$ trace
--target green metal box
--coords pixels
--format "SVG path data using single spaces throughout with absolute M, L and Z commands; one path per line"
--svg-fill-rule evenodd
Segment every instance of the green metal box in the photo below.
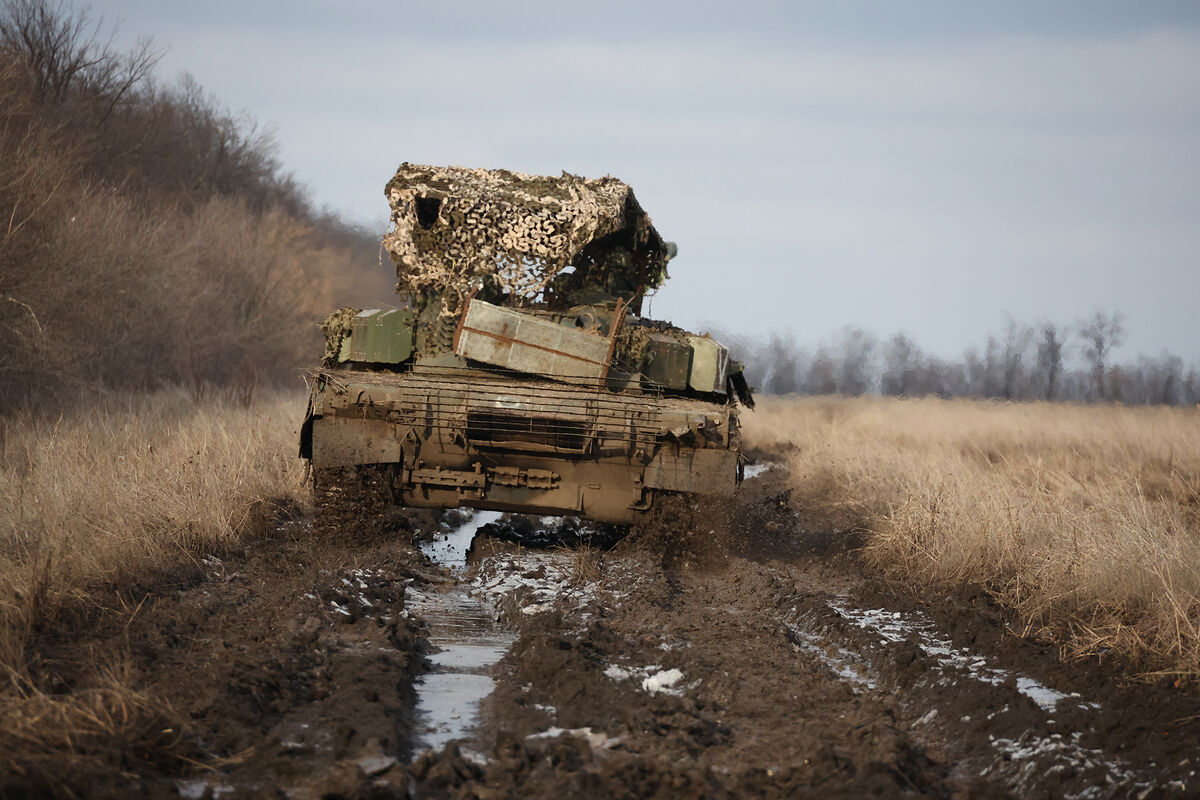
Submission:
M 658 333 L 649 334 L 649 343 L 647 348 L 648 362 L 644 369 L 644 375 L 648 380 L 661 387 L 673 390 L 683 390 L 687 388 L 692 362 L 692 348 L 687 341 L 681 341 L 669 335 Z
M 411 357 L 414 348 L 415 328 L 415 315 L 410 310 L 365 310 L 355 317 L 348 349 L 344 347 L 339 360 L 366 363 L 397 364 L 402 363 Z

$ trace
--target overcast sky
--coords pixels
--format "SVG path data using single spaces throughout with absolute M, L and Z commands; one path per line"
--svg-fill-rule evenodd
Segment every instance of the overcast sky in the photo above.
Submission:
M 1200 2 L 848 2 L 524 3 L 101 0 L 92 11 L 120 24 L 122 42 L 144 33 L 169 48 L 158 73 L 167 80 L 187 71 L 223 102 L 273 127 L 284 161 L 320 203 L 382 231 L 388 211 L 381 189 L 401 161 L 616 176 L 630 183 L 662 234 L 681 246 L 652 314 L 693 329 L 707 322 L 756 335 L 780 328 L 813 345 L 848 323 L 885 335 L 902 329 L 935 354 L 955 355 L 1003 327 L 1005 316 L 1070 323 L 1096 309 L 1123 311 L 1129 338 L 1119 357 L 1167 349 L 1200 360 Z

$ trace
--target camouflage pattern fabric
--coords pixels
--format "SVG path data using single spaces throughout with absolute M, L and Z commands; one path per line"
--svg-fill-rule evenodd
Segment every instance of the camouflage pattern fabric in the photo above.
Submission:
M 354 319 L 362 309 L 343 307 L 327 316 L 320 326 L 321 330 L 325 337 L 325 349 L 323 361 L 326 366 L 333 366 L 337 364 L 343 341 L 352 334 Z
M 549 288 L 556 275 L 571 264 L 591 242 L 624 230 L 623 246 L 630 250 L 645 248 L 651 261 L 664 248 L 649 219 L 637 203 L 629 186 L 616 178 L 589 179 L 565 173 L 559 178 L 535 176 L 502 170 L 426 166 L 403 163 L 385 189 L 391 210 L 392 228 L 382 241 L 396 265 L 400 290 L 421 297 L 440 294 L 443 317 L 459 314 L 463 298 L 476 286 L 487 285 L 517 305 L 536 299 Z M 656 263 L 649 273 L 654 277 L 666 272 Z

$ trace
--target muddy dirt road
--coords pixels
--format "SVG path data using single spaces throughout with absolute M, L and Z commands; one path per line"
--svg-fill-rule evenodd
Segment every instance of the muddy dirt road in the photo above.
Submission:
M 208 559 L 153 590 L 127 624 L 96 622 L 87 633 L 50 649 L 46 667 L 72 680 L 72 653 L 106 651 L 183 723 L 146 739 L 117 742 L 123 767 L 8 783 L 8 795 L 42 789 L 89 794 L 207 797 L 843 797 L 923 795 L 938 797 L 1188 797 L 1200 794 L 1200 700 L 1193 691 L 1123 680 L 1104 663 L 1061 663 L 1052 647 L 1018 637 L 982 594 L 918 599 L 893 591 L 857 564 L 854 534 L 794 506 L 782 470 L 774 469 L 746 480 L 735 510 L 731 542 L 709 547 L 700 512 L 683 549 L 665 547 L 673 538 L 644 530 L 616 543 L 575 523 L 488 515 L 406 516 L 405 529 L 392 542 L 317 544 L 301 519 L 243 550 Z

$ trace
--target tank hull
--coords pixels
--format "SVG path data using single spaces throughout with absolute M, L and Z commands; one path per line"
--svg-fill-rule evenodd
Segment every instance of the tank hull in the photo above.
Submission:
M 608 523 L 629 523 L 651 506 L 657 493 L 684 493 L 730 497 L 741 478 L 737 415 L 732 404 L 536 379 L 492 370 L 421 368 L 405 371 L 330 369 L 317 373 L 309 413 L 302 432 L 301 450 L 317 469 L 383 465 L 396 502 L 406 506 L 437 508 L 464 507 L 552 515 L 570 514 Z

